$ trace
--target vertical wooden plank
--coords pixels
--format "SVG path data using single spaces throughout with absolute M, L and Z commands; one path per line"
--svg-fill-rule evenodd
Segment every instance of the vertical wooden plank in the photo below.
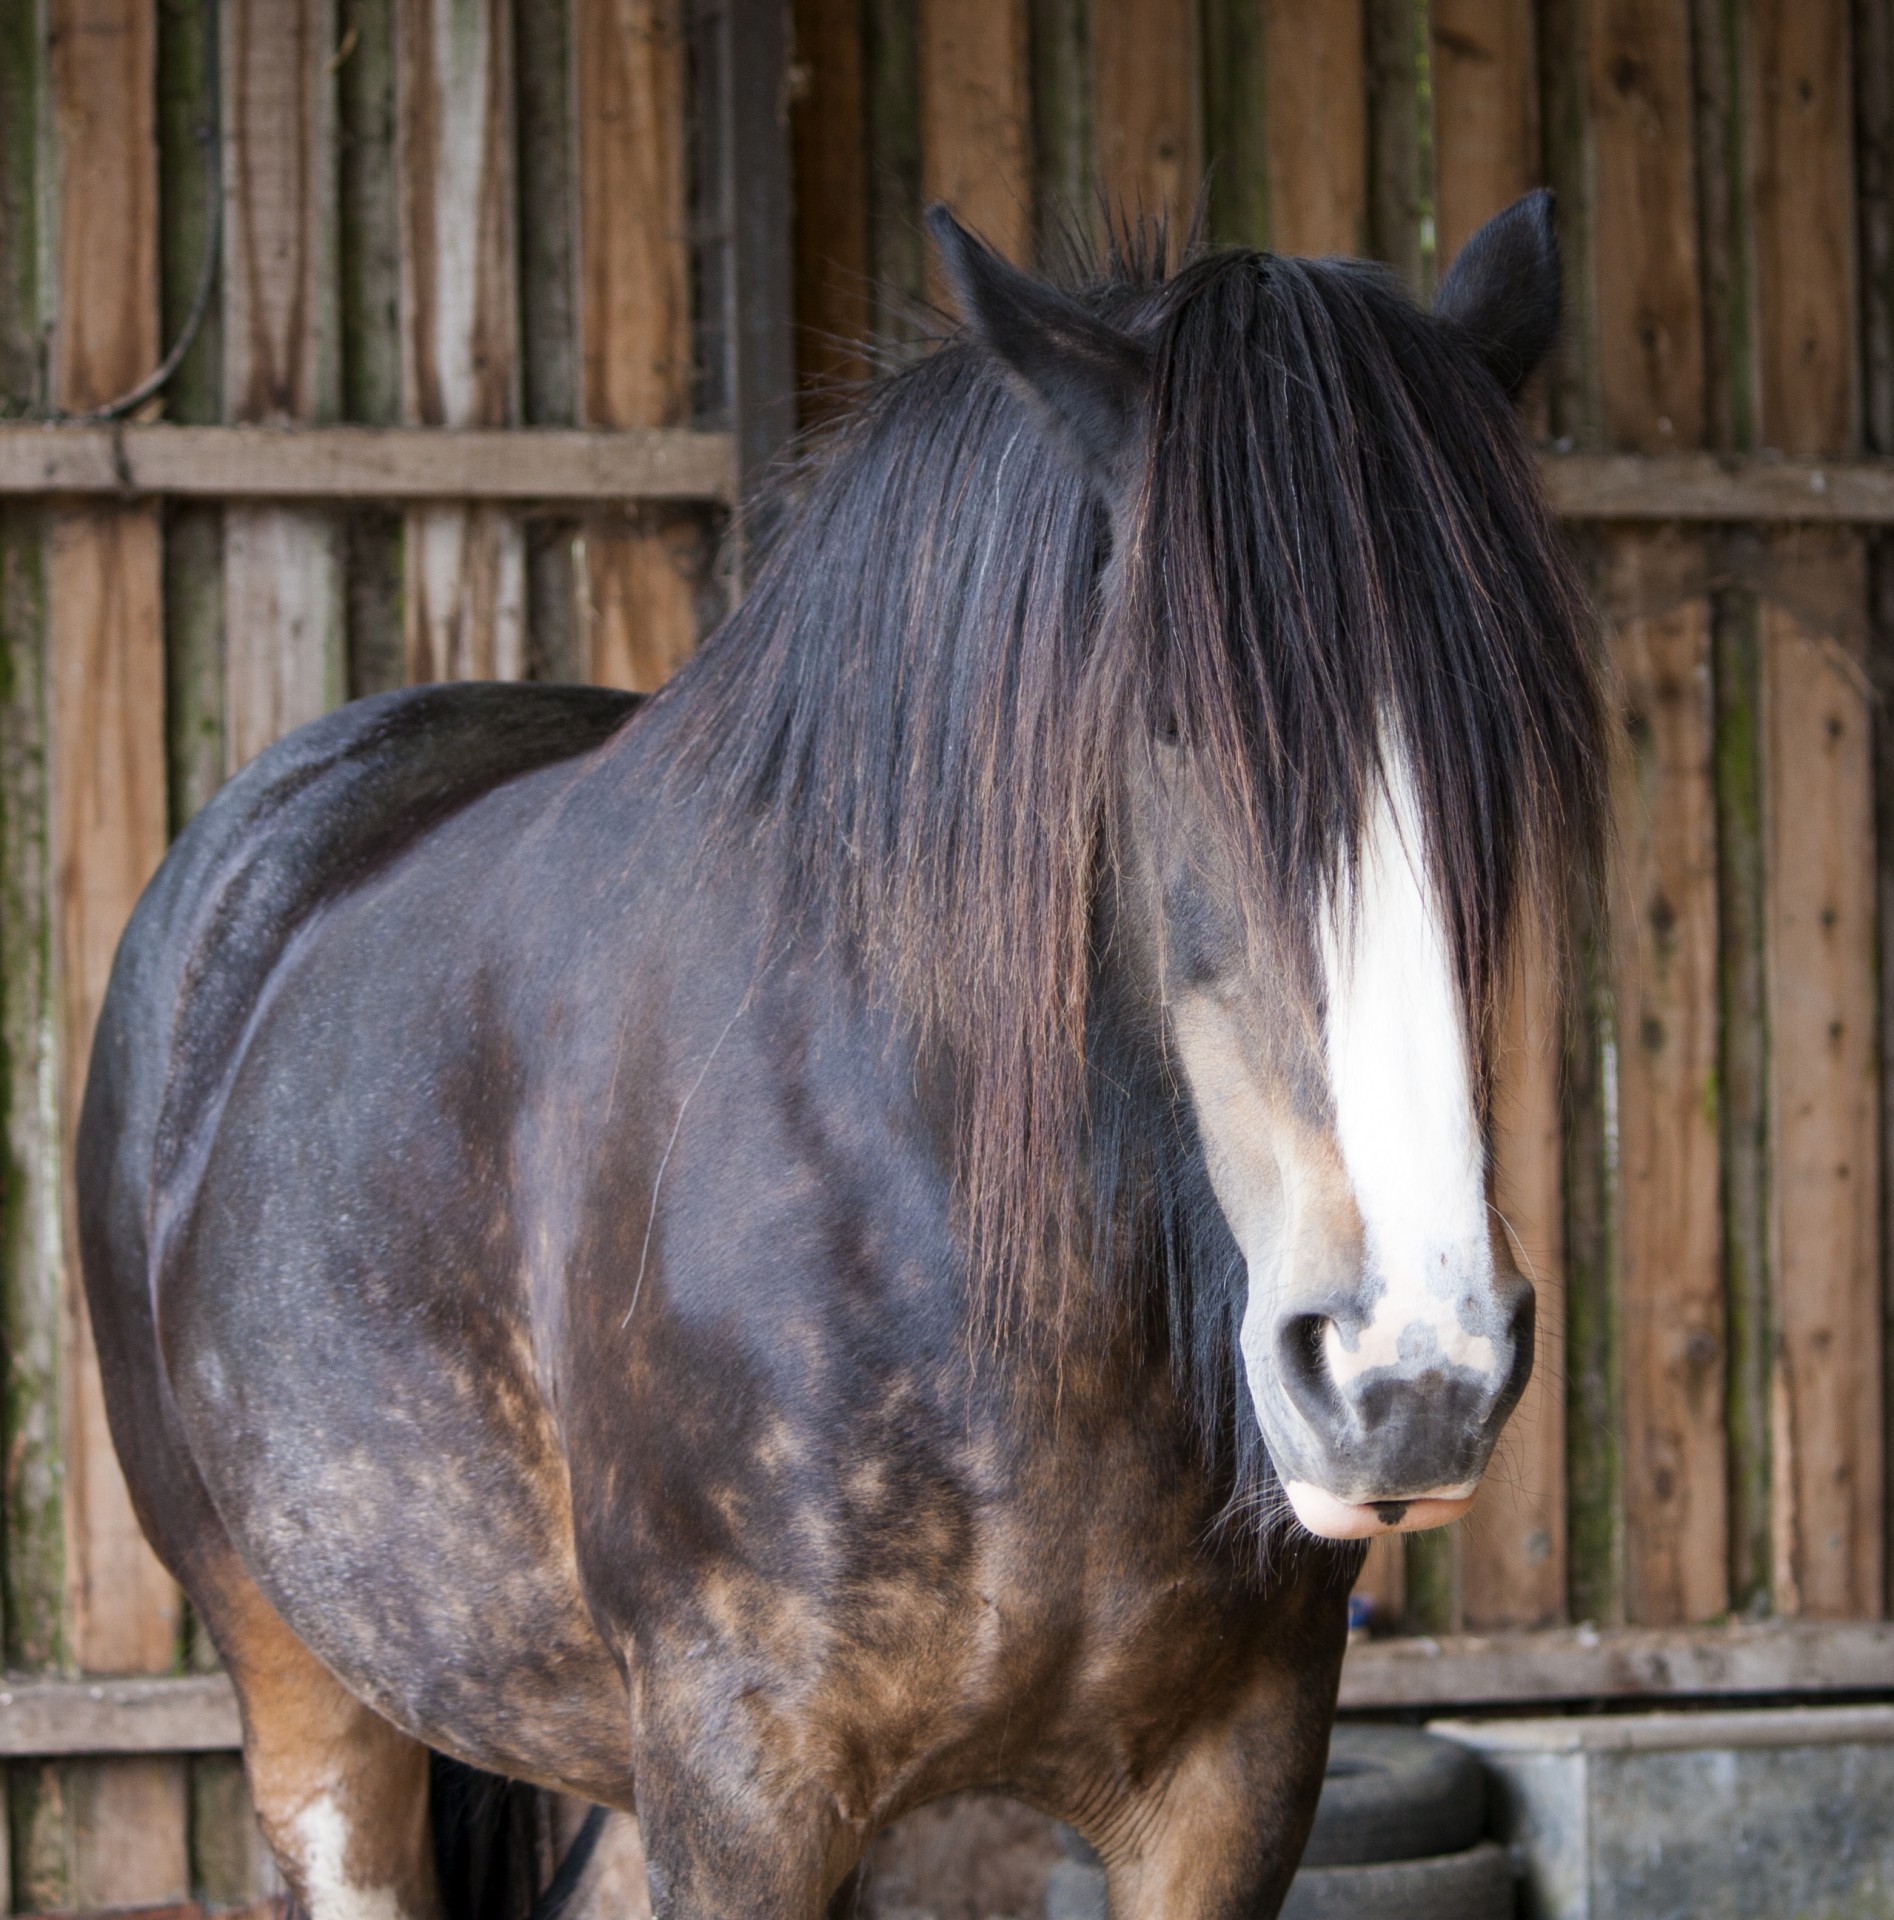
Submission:
M 164 508 L 164 605 L 169 815 L 174 832 L 214 793 L 225 772 L 223 705 L 222 507 L 216 503 L 171 501 Z M 176 341 L 189 323 L 222 194 L 208 134 L 215 109 L 207 91 L 208 23 L 198 0 L 162 0 L 158 9 L 162 338 Z M 205 425 L 223 418 L 222 302 L 215 291 L 196 338 L 164 391 L 165 416 L 174 421 Z
M 1725 534 L 1712 540 L 1712 572 L 1722 581 L 1712 598 L 1721 1015 L 1719 1095 L 1728 1358 L 1726 1399 L 1731 1607 L 1749 1616 L 1767 1611 L 1772 1600 L 1772 1434 L 1775 1360 L 1769 1232 L 1769 1047 L 1764 954 L 1766 935 L 1762 697 L 1757 596 L 1743 581 L 1754 572 L 1754 543 L 1741 534 Z M 1749 68 L 1747 9 L 1730 9 L 1719 0 L 1692 0 L 1706 396 L 1705 440 L 1722 451 L 1749 451 L 1756 444 L 1753 230 L 1744 78 Z
M 1540 178 L 1537 58 L 1532 0 L 1433 0 L 1431 32 L 1435 154 L 1435 215 L 1439 258 L 1449 263 L 1483 222 L 1527 190 Z
M 1314 10 L 1293 0 L 1261 0 L 1263 102 L 1270 247 L 1285 254 L 1317 255 L 1367 252 L 1366 76 L 1363 15 L 1360 0 L 1337 0 Z
M 1894 450 L 1894 0 L 1860 0 L 1854 10 L 1859 262 L 1861 300 L 1864 441 L 1877 454 Z M 1894 708 L 1894 538 L 1882 533 L 1869 540 L 1871 610 L 1869 643 L 1873 706 L 1880 1035 L 1883 1056 L 1880 1083 L 1883 1301 L 1894 1302 L 1894 1236 L 1887 1231 L 1889 1200 L 1894 1197 L 1894 1078 L 1886 1059 L 1894 1024 L 1894 730 L 1888 723 Z M 1886 1387 L 1894 1372 L 1894 1313 L 1889 1314 L 1882 1335 L 1883 1460 L 1894 1458 L 1894 1395 Z M 1884 1472 L 1884 1563 L 1894 1563 L 1894 1472 Z M 1894 1592 L 1884 1592 L 1884 1602 L 1894 1606 Z
M 1098 239 L 1096 202 L 1089 7 L 1086 0 L 1029 0 L 1030 65 L 1032 78 L 1037 261 L 1042 270 L 1060 274 L 1075 266 L 1088 266 Z
M 1031 258 L 1034 210 L 1026 0 L 917 0 L 922 182 L 924 201 L 946 201 L 959 218 L 1008 259 L 1023 263 Z M 937 299 L 943 297 L 937 261 L 927 262 L 928 283 Z
M 1565 1498 L 1563 1194 L 1561 1176 L 1561 1115 L 1558 1078 L 1560 1005 L 1552 960 L 1529 928 L 1511 989 L 1495 1087 L 1493 1128 L 1494 1200 L 1513 1256 L 1536 1292 L 1535 1374 L 1509 1424 L 1479 1502 L 1462 1529 L 1464 1624 L 1472 1630 L 1553 1625 L 1562 1615 L 1566 1593 Z
M 0 508 L 0 1060 L 4 1123 L 0 1186 L 0 1349 L 4 1357 L 4 1400 L 0 1404 L 0 1534 L 5 1664 L 14 1671 L 56 1670 L 66 1660 L 63 1485 L 59 1452 L 61 1224 L 58 1195 L 59 1140 L 50 917 L 50 838 L 45 677 L 47 644 L 42 514 L 36 503 L 14 502 Z M 46 406 L 45 324 L 49 301 L 43 233 L 50 212 L 45 47 L 37 8 L 0 8 L 0 387 L 14 407 L 39 411 Z M 9 1874 L 0 1899 L 27 1888 L 11 1868 L 46 1828 L 41 1805 L 58 1786 L 58 1768 L 25 1762 L 7 1768 L 3 1776 Z M 66 1861 L 60 1858 L 57 1893 L 64 1895 Z
M 52 872 L 59 1036 L 59 1100 L 63 1139 L 71 1141 L 93 1025 L 120 929 L 166 844 L 160 542 L 156 509 L 106 505 L 58 508 L 48 517 L 47 570 L 51 660 Z M 54 395 L 68 410 L 97 405 L 144 376 L 158 356 L 154 14 L 135 0 L 55 0 L 50 9 L 52 94 L 59 139 L 58 321 L 54 362 Z M 141 1537 L 110 1444 L 78 1271 L 69 1188 L 65 1196 L 66 1573 L 73 1656 L 91 1671 L 163 1671 L 177 1652 L 178 1594 Z M 152 1898 L 173 1897 L 156 1883 L 171 1880 L 168 1861 L 154 1865 Z
M 165 847 L 161 538 L 155 508 L 102 506 L 56 509 L 48 519 L 52 853 L 61 1137 L 69 1155 L 92 1031 L 119 931 Z M 99 405 L 143 376 L 158 358 L 158 309 L 154 13 L 131 0 L 55 0 L 50 13 L 52 91 L 59 137 L 60 184 L 55 396 L 70 410 Z M 140 1535 L 111 1446 L 79 1274 L 70 1184 L 64 1184 L 66 1582 L 72 1654 L 84 1670 L 162 1672 L 175 1660 L 180 1628 L 179 1595 Z M 70 1765 L 63 1777 L 68 1901 L 81 1907 L 183 1898 L 188 1892 L 185 1767 L 173 1760 Z
M 523 417 L 528 425 L 575 425 L 579 417 L 576 154 L 574 150 L 573 60 L 571 7 L 561 4 L 518 11 L 515 19 L 520 203 L 531 212 L 520 228 Z M 577 626 L 578 601 L 574 547 L 579 522 L 569 514 L 541 511 L 527 518 L 527 676 L 538 680 L 574 682 L 585 677 Z
M 1776 1610 L 1828 1618 L 1875 1617 L 1883 1604 L 1878 1170 L 1875 1085 L 1872 780 L 1865 678 L 1857 648 L 1867 578 L 1858 540 L 1824 532 L 1776 555 L 1762 622 L 1767 729 L 1769 986 L 1777 1352 L 1774 1431 Z
M 1537 1295 L 1535 1369 L 1476 1510 L 1462 1531 L 1465 1622 L 1473 1629 L 1550 1625 L 1562 1616 L 1566 1591 L 1563 1224 L 1558 995 L 1549 957 L 1530 928 L 1516 966 L 1498 1067 L 1493 1126 L 1494 1201 L 1508 1231 L 1512 1256 L 1533 1281 Z M 1441 260 L 1449 263 L 1479 225 L 1530 187 L 1539 172 L 1533 16 L 1528 0 L 1435 0 L 1431 24 L 1435 212 Z
M 1617 996 L 1619 1186 L 1618 1279 L 1625 1433 L 1625 1613 L 1639 1624 L 1679 1623 L 1717 1615 L 1727 1603 L 1727 1503 L 1724 1428 L 1724 1333 L 1716 1099 L 1718 954 L 1709 623 L 1694 542 L 1661 536 L 1621 543 L 1611 555 L 1608 591 L 1629 730 L 1616 817 L 1625 860 Z
M 1091 0 L 1090 17 L 1097 174 L 1102 185 L 1130 220 L 1167 218 L 1173 233 L 1182 234 L 1194 209 L 1204 170 L 1197 4 L 1185 0 Z
M 1754 12 L 1754 230 L 1758 292 L 1757 334 L 1762 443 L 1789 453 L 1847 453 L 1859 443 L 1852 113 L 1848 7 L 1843 0 L 1759 0 Z
M 236 421 L 318 421 L 335 418 L 339 399 L 339 315 L 337 307 L 334 90 L 335 0 L 225 0 L 222 8 L 225 213 L 225 385 L 227 412 Z M 233 771 L 282 734 L 330 709 L 341 698 L 343 603 L 339 530 L 332 515 L 315 509 L 231 504 L 224 525 L 226 766 Z
M 1874 979 L 1872 765 L 1867 679 L 1860 652 L 1868 573 L 1859 537 L 1849 533 L 1778 538 L 1763 578 L 1762 639 L 1768 809 L 1768 1000 L 1772 1058 L 1772 1228 L 1776 1282 L 1775 1597 L 1778 1610 L 1834 1618 L 1878 1615 L 1884 1591 L 1880 1245 Z M 1757 270 L 1756 342 L 1761 435 L 1766 444 L 1799 454 L 1848 453 L 1859 443 L 1850 12 L 1840 0 L 1797 6 L 1762 0 L 1753 11 L 1754 236 Z
M 1421 298 L 1431 295 L 1435 246 L 1433 217 L 1431 63 L 1425 7 L 1412 0 L 1367 0 L 1369 139 L 1369 227 L 1372 252 L 1392 267 Z
M 677 0 L 576 0 L 574 37 L 578 80 L 580 405 L 587 424 L 619 427 L 676 425 L 688 418 L 691 399 L 690 263 L 686 237 L 684 21 Z M 590 523 L 582 536 L 580 629 L 589 680 L 645 691 L 661 683 L 695 646 L 699 537 L 686 516 L 649 509 Z
M 1661 452 L 1701 445 L 1704 425 L 1703 327 L 1699 284 L 1688 0 L 1584 0 L 1585 61 L 1592 126 L 1591 273 L 1602 424 L 1611 445 Z
M 1626 862 L 1616 983 L 1618 1186 L 1615 1258 L 1622 1381 L 1625 1616 L 1648 1625 L 1706 1618 L 1727 1607 L 1729 1550 L 1719 1150 L 1716 853 L 1712 768 L 1714 726 L 1706 568 L 1699 541 L 1638 535 L 1614 542 L 1606 564 L 1631 734 L 1618 829 Z M 1588 256 L 1595 397 L 1588 407 L 1609 444 L 1655 451 L 1698 446 L 1705 436 L 1705 391 L 1690 10 L 1685 0 L 1588 0 L 1576 10 L 1590 114 Z
M 393 424 L 402 417 L 397 129 L 394 0 L 349 0 L 348 50 L 338 67 L 339 256 L 342 410 L 344 418 L 368 424 Z M 380 506 L 353 509 L 344 520 L 347 688 L 355 698 L 401 685 L 405 670 L 403 595 L 405 541 L 403 516 Z
M 869 257 L 875 338 L 889 346 L 915 347 L 921 336 L 918 311 L 927 291 L 926 261 L 920 222 L 923 191 L 919 0 L 864 0 L 864 77 L 868 155 Z
M 1218 243 L 1260 248 L 1267 245 L 1269 233 L 1268 152 L 1263 109 L 1262 18 L 1254 0 L 1205 0 L 1201 16 L 1205 152 L 1210 171 L 1208 221 L 1210 237 Z
M 413 424 L 458 427 L 510 425 L 518 420 L 519 400 L 512 9 L 509 0 L 399 0 L 396 8 L 403 414 Z M 519 521 L 500 507 L 420 508 L 407 517 L 404 619 L 407 675 L 411 681 L 520 676 L 525 656 L 525 555 Z
M 795 300 L 797 364 L 805 420 L 833 413 L 847 387 L 868 377 L 866 343 L 871 325 L 863 8 L 853 0 L 795 0 L 796 74 L 791 113 L 795 194 Z
M 715 94 L 705 87 L 701 56 L 691 108 L 701 153 L 705 120 L 714 122 L 717 166 L 699 167 L 693 195 L 698 233 L 713 223 L 725 234 L 723 283 L 730 423 L 736 445 L 740 491 L 748 496 L 795 433 L 793 206 L 790 191 L 791 150 L 783 104 L 789 79 L 788 18 L 780 0 L 723 0 Z M 737 585 L 743 576 L 744 508 L 738 506 Z M 706 388 L 713 373 L 700 346 L 696 376 Z M 701 285 L 710 248 L 701 237 L 695 257 Z M 714 192 L 706 175 L 718 176 Z
M 1400 1536 L 1384 1536 L 1370 1542 L 1361 1571 L 1354 1586 L 1353 1595 L 1367 1605 L 1370 1630 L 1396 1630 L 1402 1625 L 1406 1609 L 1404 1542 Z

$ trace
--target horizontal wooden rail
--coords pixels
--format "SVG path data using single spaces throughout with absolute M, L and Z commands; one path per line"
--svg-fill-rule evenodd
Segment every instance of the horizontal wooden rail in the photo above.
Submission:
M 1617 522 L 1776 523 L 1894 525 L 1894 460 L 1810 461 L 1759 456 L 1726 460 L 1710 454 L 1549 454 L 1541 457 L 1541 469 L 1555 512 L 1569 520 Z
M 234 1690 L 224 1674 L 179 1677 L 87 1680 L 47 1680 L 14 1676 L 0 1677 L 0 1758 L 179 1753 L 235 1750 L 242 1742 Z
M 678 430 L 587 431 L 562 429 L 448 430 L 425 428 L 0 424 L 0 495 L 93 494 L 301 500 L 731 501 L 736 488 L 734 443 L 728 434 Z M 1540 465 L 1556 512 L 1574 521 L 1894 525 L 1894 460 L 1814 461 L 1712 455 L 1552 454 Z
M 1435 1708 L 1445 1704 L 1488 1705 L 1606 1699 L 1836 1693 L 1894 1694 L 1894 1622 L 1780 1622 L 1677 1629 L 1549 1630 L 1500 1635 L 1357 1642 L 1345 1661 L 1340 1696 L 1343 1709 Z
M 0 427 L 0 495 L 63 494 L 305 500 L 730 501 L 735 495 L 735 450 L 731 435 L 683 430 L 450 430 L 425 428 L 216 426 L 101 426 L 16 423 Z
M 1344 1710 L 1427 1708 L 1582 1700 L 1852 1693 L 1894 1695 L 1894 1622 L 1824 1623 L 1784 1622 L 1682 1629 L 1551 1630 L 1502 1635 L 1356 1642 L 1346 1657 L 1339 1699 Z M 235 1750 L 241 1741 L 233 1689 L 222 1674 L 162 1678 L 57 1680 L 0 1676 L 0 1759 Z

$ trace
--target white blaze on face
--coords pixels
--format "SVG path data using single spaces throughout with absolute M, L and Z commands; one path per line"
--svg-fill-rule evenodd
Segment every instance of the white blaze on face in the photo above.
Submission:
M 1350 1337 L 1331 1324 L 1326 1335 L 1326 1360 L 1336 1382 L 1344 1384 L 1370 1368 L 1432 1361 L 1490 1374 L 1498 1363 L 1493 1340 L 1465 1329 L 1455 1308 L 1461 1299 L 1489 1294 L 1493 1270 L 1469 1051 L 1444 927 L 1428 882 L 1416 791 L 1404 758 L 1389 754 L 1386 789 L 1371 815 L 1349 898 L 1337 903 L 1324 928 L 1328 1065 L 1338 1144 L 1363 1224 L 1368 1284 L 1381 1284 L 1368 1325 Z

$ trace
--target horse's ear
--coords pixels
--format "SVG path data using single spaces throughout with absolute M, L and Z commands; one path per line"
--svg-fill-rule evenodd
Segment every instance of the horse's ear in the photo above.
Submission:
M 1467 241 L 1437 291 L 1433 310 L 1463 330 L 1500 384 L 1514 399 L 1558 335 L 1561 309 L 1561 272 L 1552 193 L 1543 189 L 1529 193 L 1490 220 Z
M 940 252 L 961 310 L 977 340 L 1005 366 L 1100 478 L 1113 487 L 1125 481 L 1139 433 L 1141 409 L 1150 374 L 1150 355 L 1137 340 L 1093 316 L 1072 299 L 1005 262 L 960 225 L 944 205 L 935 204 L 925 218 Z

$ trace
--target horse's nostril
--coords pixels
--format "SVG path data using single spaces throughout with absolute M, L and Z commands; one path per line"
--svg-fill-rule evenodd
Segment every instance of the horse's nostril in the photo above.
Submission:
M 1340 1396 L 1329 1369 L 1325 1352 L 1326 1336 L 1331 1323 L 1326 1315 L 1301 1314 L 1287 1317 L 1279 1328 L 1277 1342 L 1278 1364 L 1284 1388 L 1303 1414 L 1312 1420 L 1334 1416 L 1340 1409 Z

